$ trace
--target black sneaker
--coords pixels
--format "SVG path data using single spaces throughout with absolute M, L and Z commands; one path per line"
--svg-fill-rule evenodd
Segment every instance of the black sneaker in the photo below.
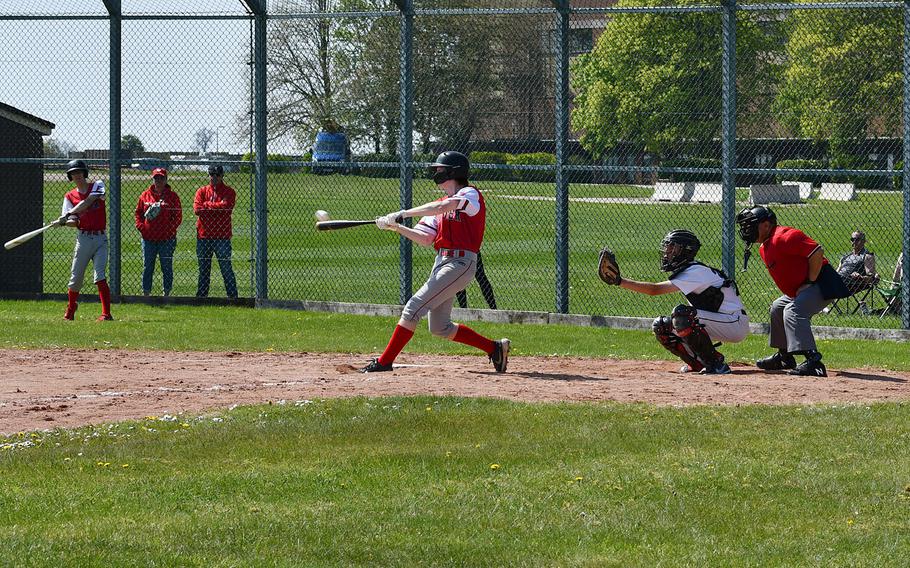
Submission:
M 768 371 L 774 371 L 788 369 L 795 369 L 797 366 L 795 358 L 790 353 L 784 353 L 779 351 L 779 352 L 769 357 L 764 358 L 757 361 L 756 366 L 761 369 Z
M 494 341 L 494 351 L 489 357 L 494 366 L 495 370 L 500 373 L 504 373 L 507 369 L 508 359 L 510 348 L 510 339 L 504 338 L 498 341 Z
M 720 375 L 729 374 L 732 372 L 728 364 L 722 359 L 712 363 L 704 368 L 698 373 L 703 374 L 716 374 Z
M 819 360 L 814 360 L 808 359 L 792 370 L 788 371 L 788 375 L 801 376 L 808 376 L 827 377 L 827 373 L 825 365 Z
M 393 364 L 384 365 L 378 362 L 378 358 L 375 358 L 370 361 L 371 362 L 360 370 L 362 373 L 383 372 L 392 371 L 393 367 Z

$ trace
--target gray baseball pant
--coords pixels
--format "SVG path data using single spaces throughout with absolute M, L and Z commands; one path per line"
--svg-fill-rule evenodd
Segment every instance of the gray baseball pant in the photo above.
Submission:
M 401 319 L 415 323 L 428 313 L 428 325 L 430 332 L 434 335 L 449 339 L 453 338 L 458 329 L 451 319 L 451 313 L 455 297 L 458 291 L 462 290 L 474 279 L 476 270 L 476 254 L 469 251 L 458 251 L 464 256 L 456 257 L 444 257 L 440 254 L 437 255 L 431 275 L 426 282 L 408 302 L 403 310 Z
M 106 234 L 91 234 L 80 231 L 77 236 L 71 268 L 71 275 L 68 285 L 69 289 L 79 292 L 83 284 L 85 272 L 89 261 L 92 261 L 94 270 L 94 283 L 106 279 L 106 267 L 108 259 L 108 240 Z
M 816 284 L 812 284 L 801 289 L 795 298 L 784 295 L 775 300 L 770 307 L 770 326 L 769 345 L 782 351 L 797 352 L 816 350 L 816 343 L 811 327 L 811 317 L 820 312 L 830 302 L 824 299 L 820 287 Z

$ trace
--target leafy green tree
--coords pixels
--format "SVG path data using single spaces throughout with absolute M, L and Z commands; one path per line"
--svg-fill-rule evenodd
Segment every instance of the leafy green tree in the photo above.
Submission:
M 592 155 L 601 155 L 621 141 L 641 144 L 651 153 L 666 155 L 684 141 L 697 152 L 698 144 L 719 136 L 722 116 L 722 49 L 721 16 L 715 13 L 631 14 L 617 14 L 611 19 L 592 51 L 575 59 L 572 66 L 571 82 L 575 95 L 571 126 L 581 132 L 581 143 Z M 737 19 L 737 44 L 736 51 L 738 76 L 751 78 L 748 85 L 738 84 L 738 123 L 746 127 L 753 121 L 763 120 L 753 99 L 772 83 L 778 68 L 774 54 L 777 37 L 773 21 L 763 20 L 753 12 L 739 12 Z M 661 4 L 654 0 L 620 0 L 617 5 L 624 7 Z M 697 4 L 697 0 L 683 0 L 682 4 Z
M 143 143 L 136 135 L 128 134 L 122 136 L 121 141 L 121 150 L 132 156 L 134 156 L 145 151 Z
M 830 140 L 831 157 L 837 160 L 847 158 L 851 154 L 850 141 L 871 136 L 899 136 L 902 92 L 902 14 L 900 10 L 798 10 L 791 13 L 785 22 L 787 65 L 774 109 L 782 122 L 794 135 Z

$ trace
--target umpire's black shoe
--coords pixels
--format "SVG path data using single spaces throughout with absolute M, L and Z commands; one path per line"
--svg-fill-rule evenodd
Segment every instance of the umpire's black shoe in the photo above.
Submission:
M 489 355 L 490 360 L 493 364 L 496 371 L 500 373 L 506 372 L 508 363 L 508 359 L 510 348 L 510 339 L 504 338 L 498 341 L 494 341 L 494 349 L 493 353 Z
M 779 352 L 769 357 L 761 359 L 756 362 L 756 366 L 761 369 L 768 371 L 773 371 L 789 369 L 795 369 L 797 366 L 795 358 L 791 354 L 782 352 Z
M 821 354 L 817 352 L 811 352 L 806 355 L 806 361 L 805 361 L 792 370 L 788 371 L 788 374 L 799 376 L 808 376 L 827 377 L 827 373 L 825 365 L 821 361 Z
M 359 370 L 363 373 L 381 372 L 392 371 L 393 367 L 393 364 L 384 365 L 379 362 L 377 357 L 370 361 L 370 363 L 361 369 Z

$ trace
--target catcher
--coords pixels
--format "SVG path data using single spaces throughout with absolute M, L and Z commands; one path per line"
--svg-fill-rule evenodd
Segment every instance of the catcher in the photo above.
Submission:
M 686 298 L 689 305 L 677 305 L 669 316 L 660 316 L 654 320 L 652 327 L 658 341 L 667 349 L 685 362 L 680 372 L 700 372 L 704 374 L 727 374 L 731 371 L 722 354 L 716 350 L 714 341 L 741 342 L 749 334 L 749 321 L 735 283 L 720 270 L 696 261 L 695 257 L 701 245 L 696 235 L 691 231 L 679 229 L 666 234 L 660 245 L 661 270 L 670 273 L 667 281 L 656 283 L 637 281 L 621 277 L 619 267 L 611 250 L 602 249 L 599 261 L 599 276 L 606 283 L 648 295 L 659 295 L 680 291 Z

